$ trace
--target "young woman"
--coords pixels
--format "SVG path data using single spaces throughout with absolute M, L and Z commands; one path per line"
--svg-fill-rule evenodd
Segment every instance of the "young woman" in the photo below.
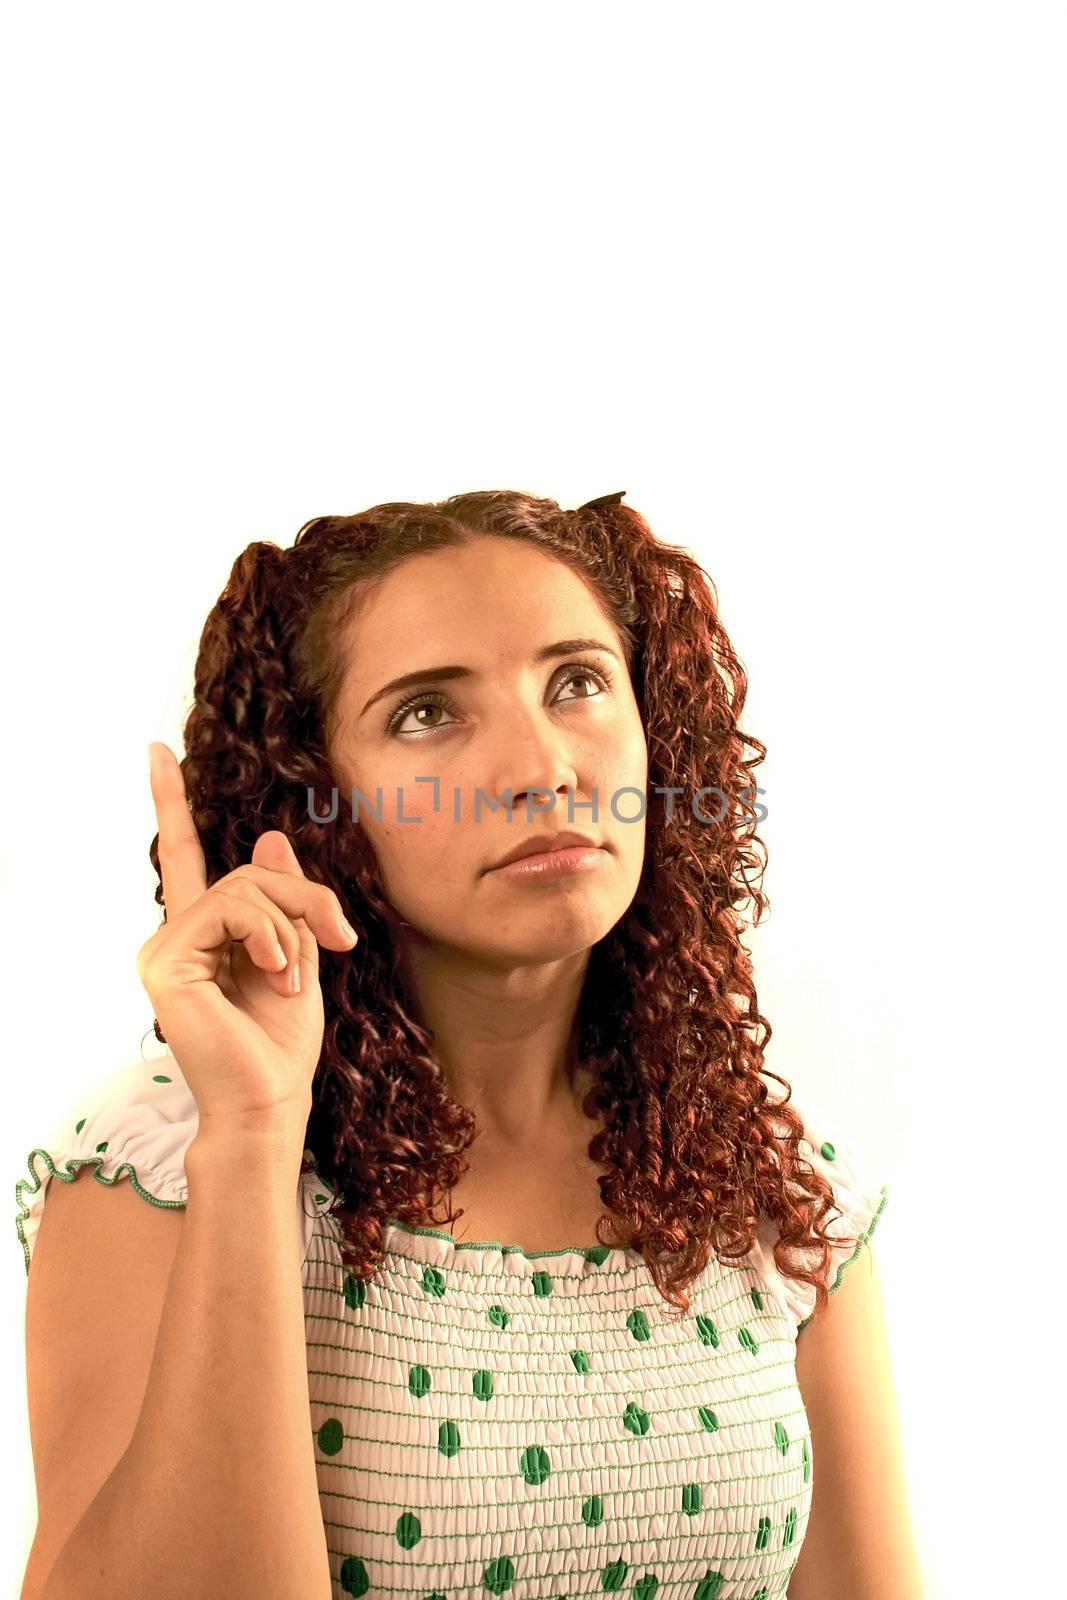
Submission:
M 53 1273 L 57 1294 L 62 1231 L 43 1198 L 52 1176 L 72 1184 L 82 1163 L 106 1186 L 125 1176 L 157 1232 L 139 1244 L 141 1271 L 156 1285 L 129 1365 L 138 1377 L 121 1406 L 97 1405 L 79 1468 L 95 1472 L 94 1500 L 54 1516 L 40 1563 L 56 1596 L 76 1573 L 81 1594 L 570 1595 L 902 1600 L 920 1594 L 871 1237 L 885 1198 L 805 1094 L 790 1101 L 790 1084 L 763 1064 L 771 1030 L 758 1005 L 740 908 L 765 906 L 753 770 L 766 748 L 739 730 L 746 680 L 701 567 L 681 549 L 659 541 L 620 492 L 574 510 L 506 491 L 379 507 L 306 523 L 291 549 L 252 544 L 237 563 L 204 628 L 182 760 L 154 745 L 152 854 L 166 916 L 137 963 L 169 1054 L 122 1069 L 40 1156 L 43 1179 L 20 1223 L 28 1266 L 38 1224 L 56 1262 L 29 1297 L 42 1342 Z M 36 1460 L 50 1508 L 75 1472 L 69 1417 L 54 1394 L 37 1402 Z M 52 1360 L 76 1383 L 114 1367 L 53 1337 Z M 109 1342 L 132 1337 L 105 1304 L 96 1316 Z M 99 1413 L 122 1411 L 102 1467 Z

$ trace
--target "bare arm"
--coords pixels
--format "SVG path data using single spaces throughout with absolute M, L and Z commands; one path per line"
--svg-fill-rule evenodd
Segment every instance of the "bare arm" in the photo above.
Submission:
M 150 1594 L 154 1600 L 190 1600 L 190 1596 L 226 1596 L 228 1600 L 330 1600 L 331 1582 L 316 1476 L 307 1373 L 297 1196 L 302 1137 L 291 1131 L 221 1132 L 202 1128 L 186 1153 L 189 1198 L 169 1283 L 143 1405 L 129 1446 L 66 1541 L 42 1590 L 42 1600 L 126 1600 Z
M 926 1600 L 907 1497 L 902 1444 L 876 1257 L 869 1241 L 847 1268 L 824 1313 L 798 1334 L 796 1374 L 810 1424 L 813 1456 L 812 1503 L 806 1533 L 788 1591 L 788 1600 Z

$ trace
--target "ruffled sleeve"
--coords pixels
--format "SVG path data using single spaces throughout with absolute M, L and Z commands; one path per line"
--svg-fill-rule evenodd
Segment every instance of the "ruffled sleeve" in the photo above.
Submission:
M 90 1167 L 94 1180 L 108 1186 L 126 1178 L 147 1203 L 165 1207 L 185 1207 L 188 1195 L 184 1156 L 199 1127 L 198 1106 L 175 1058 L 169 1050 L 163 1055 L 135 1062 L 88 1086 L 49 1138 L 30 1152 L 27 1165 L 33 1182 L 22 1176 L 16 1183 L 18 1236 L 23 1248 L 27 1276 L 50 1181 L 74 1182 L 85 1167 Z M 296 1194 L 303 1245 L 302 1257 L 306 1259 L 315 1225 L 316 1208 L 304 1194 L 316 1181 L 313 1174 L 301 1175 Z
M 888 1198 L 888 1187 L 874 1176 L 868 1161 L 841 1127 L 840 1121 L 805 1091 L 798 1094 L 794 1088 L 789 1103 L 804 1122 L 805 1136 L 800 1142 L 800 1155 L 833 1187 L 834 1207 L 825 1220 L 824 1231 L 833 1238 L 847 1239 L 850 1234 L 859 1238 L 855 1245 L 844 1242 L 831 1248 L 831 1267 L 826 1281 L 830 1295 L 840 1287 L 846 1269 L 858 1259 L 874 1233 Z M 780 1273 L 773 1263 L 772 1246 L 775 1232 L 764 1223 L 760 1231 L 766 1268 L 772 1274 L 798 1336 L 814 1314 L 815 1290 L 808 1284 Z M 790 1251 L 792 1261 L 802 1260 L 818 1273 L 820 1266 L 820 1249 L 811 1246 L 806 1252 Z
M 15 1186 L 18 1205 L 16 1228 L 23 1248 L 27 1275 L 50 1181 L 74 1182 L 84 1166 L 90 1166 L 94 1180 L 110 1186 L 126 1177 L 147 1202 L 170 1207 L 187 1204 L 184 1155 L 199 1126 L 196 1103 L 172 1054 L 136 1062 L 87 1087 L 50 1136 L 29 1154 L 28 1167 L 33 1182 L 21 1177 Z

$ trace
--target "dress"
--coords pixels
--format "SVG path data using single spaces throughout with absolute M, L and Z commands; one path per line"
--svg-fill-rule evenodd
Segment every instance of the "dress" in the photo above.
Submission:
M 383 1265 L 366 1287 L 341 1264 L 336 1220 L 321 1213 L 332 1195 L 312 1170 L 298 1179 L 311 1428 L 335 1600 L 345 1596 L 455 1600 L 461 1595 L 509 1595 L 514 1600 L 555 1600 L 622 1590 L 640 1600 L 763 1600 L 784 1595 L 806 1531 L 816 1461 L 794 1367 L 797 1335 L 812 1315 L 815 1290 L 777 1273 L 770 1250 L 774 1235 L 765 1219 L 752 1250 L 741 1262 L 712 1262 L 689 1288 L 690 1314 L 672 1322 L 638 1251 L 597 1246 L 536 1253 L 497 1243 L 458 1243 L 442 1230 L 388 1224 Z M 198 1126 L 196 1103 L 170 1051 L 123 1068 L 88 1089 L 49 1142 L 27 1158 L 33 1182 L 18 1180 L 16 1224 L 28 1271 L 50 1178 L 74 1182 L 83 1164 L 105 1185 L 127 1178 L 148 1203 L 180 1207 L 188 1199 L 182 1157 Z M 827 1229 L 864 1235 L 857 1250 L 835 1248 L 836 1287 L 878 1222 L 888 1191 L 870 1182 L 835 1126 L 794 1088 L 792 1103 L 805 1121 L 804 1156 L 833 1184 L 836 1206 Z

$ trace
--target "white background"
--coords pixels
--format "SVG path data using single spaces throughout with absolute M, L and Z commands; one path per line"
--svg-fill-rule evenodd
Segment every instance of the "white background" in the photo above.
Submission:
M 1062 1420 L 1059 1223 L 1061 882 L 1060 815 L 1065 398 L 1064 9 L 1030 4 L 641 5 L 226 5 L 41 5 L 10 9 L 3 27 L 4 252 L 2 904 L 3 1050 L 8 1099 L 0 1140 L 11 1208 L 0 1335 L 5 1462 L 0 1593 L 17 1596 L 36 1515 L 23 1360 L 25 1266 L 15 1229 L 15 1180 L 85 1083 L 137 1058 L 153 1015 L 134 968 L 135 952 L 157 925 L 146 742 L 179 744 L 199 630 L 238 552 L 255 538 L 287 545 L 308 517 L 483 488 L 518 488 L 571 504 L 621 488 L 662 539 L 690 545 L 717 584 L 725 623 L 751 678 L 744 726 L 762 739 L 771 916 L 751 938 L 773 1069 L 834 1108 L 890 1194 L 877 1235 L 915 1525 L 930 1599 L 1041 1592 L 1061 1563 Z

